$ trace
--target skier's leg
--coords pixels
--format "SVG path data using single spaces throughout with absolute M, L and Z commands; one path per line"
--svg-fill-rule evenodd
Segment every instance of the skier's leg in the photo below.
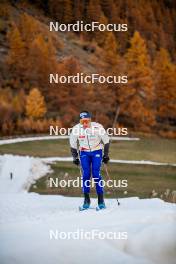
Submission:
M 103 193 L 98 193 L 98 205 L 102 207 L 103 208 L 105 204 L 104 202 L 104 198 Z
M 99 150 L 92 152 L 92 175 L 96 184 L 96 190 L 97 194 L 102 193 L 103 193 L 103 189 L 101 181 L 102 179 L 100 172 L 102 159 L 102 150 Z
M 90 191 L 90 184 L 91 168 L 90 170 L 91 166 L 91 158 L 88 154 L 87 152 L 83 152 L 83 150 L 80 154 L 80 157 L 82 169 L 83 175 L 82 174 L 83 182 L 83 187 L 84 199 L 84 203 L 83 207 L 87 207 L 88 208 L 90 204 L 90 199 L 89 195 Z
M 97 150 L 99 151 L 94 151 L 93 155 L 92 156 L 92 174 L 96 184 L 96 190 L 98 197 L 98 205 L 100 209 L 106 208 L 105 207 L 104 199 L 103 195 L 103 191 L 104 192 L 101 180 L 102 180 L 102 177 L 100 173 L 102 158 L 102 150 Z

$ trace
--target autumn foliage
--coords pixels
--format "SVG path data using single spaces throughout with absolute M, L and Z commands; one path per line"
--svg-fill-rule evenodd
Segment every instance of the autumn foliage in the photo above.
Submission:
M 112 126 L 117 109 L 120 109 L 119 118 L 120 124 L 128 127 L 133 131 L 157 133 L 163 136 L 175 137 L 176 131 L 176 95 L 175 91 L 176 83 L 176 43 L 175 39 L 176 11 L 175 1 L 129 0 L 99 0 L 77 1 L 65 0 L 29 1 L 25 0 L 18 4 L 15 0 L 12 4 L 3 2 L 0 7 L 0 36 L 3 44 L 2 55 L 0 61 L 0 134 L 5 135 L 24 133 L 47 133 L 50 123 L 66 126 L 71 126 L 76 122 L 79 111 L 85 108 L 92 112 L 95 120 L 102 123 L 106 126 Z M 98 21 L 105 24 L 110 23 L 128 23 L 128 32 L 101 32 L 97 31 L 88 33 L 84 32 L 71 33 L 49 32 L 48 25 L 48 20 L 55 20 L 61 23 L 73 23 L 79 20 L 88 23 L 92 21 Z M 79 71 L 86 74 L 97 73 L 104 75 L 128 75 L 128 83 L 123 85 L 119 84 L 49 84 L 49 73 L 57 73 L 61 75 L 76 75 Z
M 150 59 L 147 51 L 146 44 L 138 32 L 135 32 L 133 36 L 130 41 L 131 46 L 130 47 L 125 55 L 126 60 L 127 62 L 127 66 L 128 82 L 127 86 L 120 89 L 119 96 L 120 103 L 122 107 L 121 111 L 123 112 L 125 116 L 129 117 L 134 124 L 135 127 L 140 129 L 152 127 L 155 123 L 155 119 L 154 96 L 155 96 L 154 89 L 154 85 L 152 76 L 152 72 Z
M 28 117 L 35 118 L 39 118 L 44 117 L 45 114 L 47 110 L 46 107 L 45 103 L 44 98 L 41 94 L 39 90 L 37 88 L 33 88 L 30 92 L 28 96 L 27 95 L 26 104 L 26 113 Z

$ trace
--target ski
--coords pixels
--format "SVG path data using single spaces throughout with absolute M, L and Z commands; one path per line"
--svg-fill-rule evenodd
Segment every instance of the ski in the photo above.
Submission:
M 84 211 L 90 209 L 89 207 L 87 208 L 82 207 L 84 206 L 79 206 L 79 211 Z
M 80 206 L 79 207 L 79 211 L 83 211 L 91 209 L 95 209 L 95 207 L 89 206 L 90 207 L 85 207 L 82 205 Z
M 106 207 L 102 208 L 101 208 L 98 206 L 93 208 L 93 207 L 84 208 L 83 206 L 79 206 L 79 211 L 84 211 L 92 209 L 96 209 L 94 210 L 98 211 L 106 209 Z
M 97 208 L 95 207 L 91 207 L 91 206 L 87 208 L 82 207 L 84 206 L 79 206 L 79 211 L 83 211 L 90 210 L 90 209 L 95 210 Z
M 96 211 L 98 211 L 106 209 L 106 207 L 100 208 L 98 205 L 96 208 Z

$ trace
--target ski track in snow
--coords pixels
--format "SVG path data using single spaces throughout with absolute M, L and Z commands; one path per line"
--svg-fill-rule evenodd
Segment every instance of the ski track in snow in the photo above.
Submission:
M 176 205 L 167 203 L 159 199 L 138 199 L 137 197 L 120 199 L 121 205 L 118 207 L 116 199 L 106 199 L 107 210 L 97 212 L 91 209 L 83 212 L 78 212 L 78 207 L 82 202 L 82 198 L 77 197 L 73 198 L 56 195 L 42 195 L 27 192 L 31 184 L 37 179 L 43 176 L 50 171 L 50 166 L 47 165 L 45 160 L 37 158 L 8 155 L 4 155 L 0 157 L 0 264 L 64 264 L 68 263 L 77 264 L 88 264 L 92 263 L 113 264 L 117 263 L 122 264 L 174 264 L 176 257 Z M 127 232 L 128 239 L 112 240 L 108 239 L 80 240 L 82 239 L 72 240 L 50 239 L 50 231 L 56 232 L 85 231 L 90 231 L 97 229 L 104 232 Z M 96 199 L 92 199 L 92 207 L 96 206 Z M 13 172 L 13 180 L 10 180 L 10 172 Z

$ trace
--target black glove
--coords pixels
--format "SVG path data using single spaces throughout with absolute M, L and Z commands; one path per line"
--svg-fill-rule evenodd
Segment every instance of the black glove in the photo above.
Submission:
M 107 164 L 110 158 L 108 157 L 110 156 L 107 156 L 103 155 L 103 161 L 102 159 L 103 163 Z
M 75 158 L 74 160 L 73 158 L 73 163 L 78 166 L 80 163 L 79 158 Z
M 78 166 L 80 163 L 78 156 L 78 154 L 77 149 L 71 148 L 71 152 L 73 157 L 73 163 Z
M 103 163 L 107 164 L 109 160 L 109 148 L 110 144 L 108 143 L 107 142 L 104 146 L 104 152 L 103 159 Z

